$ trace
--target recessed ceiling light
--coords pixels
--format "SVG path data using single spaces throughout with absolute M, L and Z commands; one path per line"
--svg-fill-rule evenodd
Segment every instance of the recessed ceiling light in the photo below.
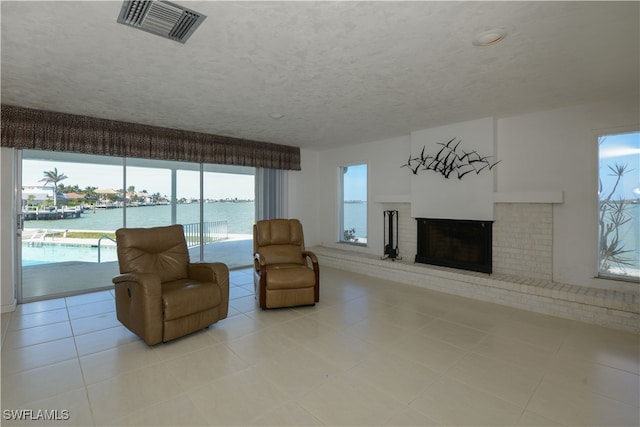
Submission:
M 473 46 L 490 46 L 498 43 L 506 37 L 507 33 L 506 31 L 498 29 L 493 29 L 488 31 L 483 32 L 475 36 L 472 42 Z
M 277 120 L 283 118 L 285 114 L 278 112 L 275 113 L 271 113 L 269 116 L 273 119 Z

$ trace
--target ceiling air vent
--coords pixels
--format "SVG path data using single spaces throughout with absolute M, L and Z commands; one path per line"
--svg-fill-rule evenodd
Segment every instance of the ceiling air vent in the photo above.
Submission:
M 137 28 L 184 44 L 195 30 L 206 17 L 206 16 L 194 11 L 167 1 L 161 0 L 134 0 L 130 1 L 124 1 L 120 13 L 118 17 L 117 22 Z

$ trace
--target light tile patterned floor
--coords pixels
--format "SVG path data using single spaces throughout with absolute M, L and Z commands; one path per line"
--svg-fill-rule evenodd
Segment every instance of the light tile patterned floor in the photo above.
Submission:
M 317 306 L 261 311 L 256 306 L 250 269 L 231 271 L 230 317 L 207 329 L 172 342 L 149 347 L 118 323 L 115 317 L 113 295 L 108 291 L 21 305 L 16 312 L 2 315 L 2 425 L 127 425 L 131 426 L 192 425 L 467 425 L 640 425 L 639 335 L 503 307 L 323 267 L 321 274 L 321 301 Z M 27 422 L 7 419 L 19 409 L 32 410 L 31 417 L 45 416 L 39 409 L 69 420 Z

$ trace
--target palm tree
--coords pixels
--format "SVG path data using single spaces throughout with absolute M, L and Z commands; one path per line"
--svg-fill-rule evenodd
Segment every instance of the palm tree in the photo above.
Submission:
M 127 188 L 127 194 L 128 194 L 131 201 L 134 202 L 138 200 L 138 197 L 136 192 L 135 191 L 135 186 L 132 185 Z
M 622 267 L 626 265 L 632 265 L 633 258 L 629 256 L 632 250 L 625 248 L 624 240 L 620 237 L 620 231 L 623 226 L 632 220 L 629 211 L 630 205 L 622 198 L 614 198 L 617 188 L 625 173 L 631 171 L 627 164 L 619 164 L 617 163 L 613 166 L 609 166 L 610 176 L 614 176 L 616 180 L 611 190 L 608 194 L 604 193 L 603 185 L 601 179 L 599 185 L 600 200 L 599 213 L 599 229 L 600 235 L 599 242 L 600 262 L 599 271 L 608 271 L 615 265 Z
M 85 199 L 89 200 L 93 200 L 93 201 L 97 200 L 97 195 L 94 191 L 98 188 L 97 187 L 91 186 L 87 186 L 83 191 L 85 195 Z
M 49 183 L 53 183 L 54 185 L 53 200 L 54 206 L 57 206 L 57 198 L 58 182 L 68 178 L 64 173 L 58 173 L 57 168 L 52 171 L 44 171 L 44 178 L 40 180 L 40 181 L 45 183 L 45 187 Z

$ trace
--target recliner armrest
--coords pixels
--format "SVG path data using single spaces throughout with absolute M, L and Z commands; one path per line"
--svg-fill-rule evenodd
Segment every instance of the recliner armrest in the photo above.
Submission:
M 220 320 L 226 318 L 228 314 L 229 290 L 229 272 L 228 267 L 225 263 L 216 262 L 210 263 L 202 262 L 200 263 L 189 263 L 188 268 L 189 278 L 201 282 L 211 282 L 218 285 L 222 296 L 222 300 L 219 309 Z
M 303 251 L 302 254 L 305 260 L 305 264 L 307 258 L 311 260 L 312 264 L 312 267 L 314 271 L 316 287 L 315 285 L 314 289 L 314 298 L 315 302 L 319 302 L 319 286 L 320 278 L 319 265 L 317 257 L 313 252 L 309 251 Z
M 124 273 L 113 278 L 112 281 L 115 285 L 127 282 L 136 284 L 140 287 L 144 295 L 161 295 L 161 285 L 160 278 L 158 275 L 151 273 Z
M 306 251 L 302 252 L 303 257 L 308 257 L 314 264 L 318 264 L 318 260 L 316 255 L 312 252 L 310 251 Z
M 259 252 L 256 252 L 254 255 L 254 260 L 257 264 L 257 265 L 261 267 L 265 267 L 266 265 L 266 263 L 264 259 Z
M 189 263 L 189 278 L 203 282 L 213 282 L 223 284 L 228 281 L 228 267 L 223 263 L 206 263 Z

